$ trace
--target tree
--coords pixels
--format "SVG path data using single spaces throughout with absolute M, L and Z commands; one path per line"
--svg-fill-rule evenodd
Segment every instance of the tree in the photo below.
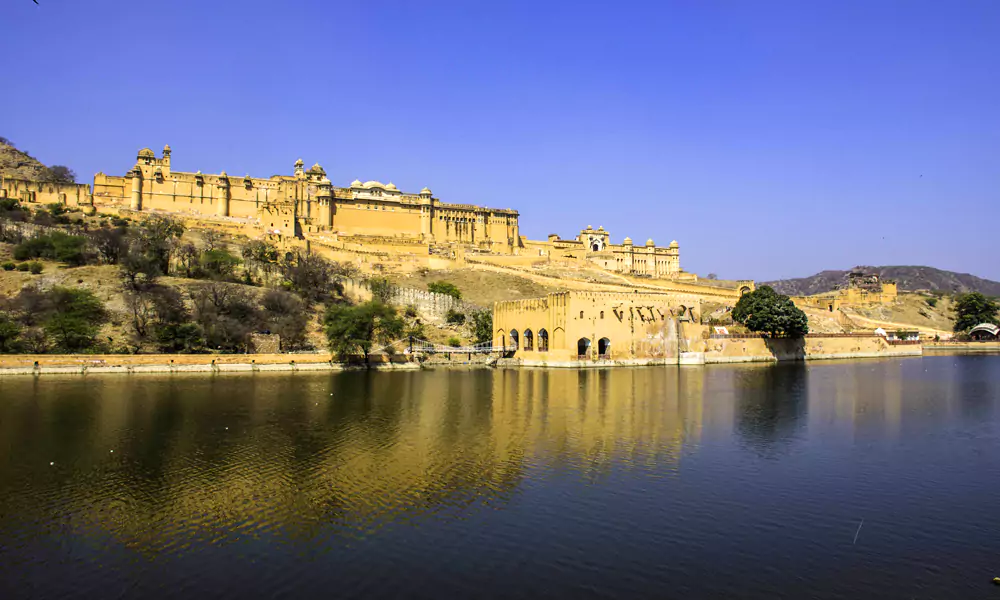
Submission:
M 987 297 L 979 292 L 971 292 L 957 296 L 955 304 L 956 320 L 954 326 L 954 332 L 965 332 L 982 323 L 1000 324 L 997 317 L 999 307 L 995 300 Z
M 373 300 L 385 304 L 389 304 L 397 290 L 397 286 L 384 277 L 373 278 L 368 281 Z
M 709 273 L 706 277 L 706 279 L 711 280 L 717 280 L 718 278 L 717 274 L 713 273 Z
M 222 249 L 213 249 L 204 251 L 200 258 L 200 265 L 208 275 L 214 279 L 226 280 L 230 278 L 241 261 L 240 259 L 230 254 L 228 250 Z
M 306 330 L 309 319 L 309 313 L 304 302 L 295 294 L 278 290 L 270 290 L 263 296 L 262 303 L 264 314 L 263 318 L 268 330 L 279 335 L 282 349 L 286 351 L 300 349 L 306 347 Z
M 89 290 L 78 288 L 54 287 L 44 295 L 47 315 L 43 323 L 43 329 L 55 342 L 60 351 L 71 353 L 92 349 L 101 324 L 107 320 L 107 313 L 101 301 Z
M 109 227 L 105 226 L 90 233 L 90 237 L 95 248 L 102 261 L 108 264 L 118 264 L 121 257 L 127 249 L 127 236 L 128 230 L 124 227 Z
M 339 265 L 314 254 L 300 255 L 297 259 L 285 260 L 281 265 L 287 288 L 297 293 L 305 300 L 311 302 L 321 302 L 340 297 L 343 292 L 343 286 L 340 282 Z
M 461 299 L 461 291 L 453 284 L 446 281 L 438 281 L 434 282 L 428 283 L 427 287 L 429 292 L 444 294 L 452 297 L 456 299 Z
M 449 325 L 453 325 L 460 326 L 466 323 L 466 316 L 464 313 L 457 311 L 453 309 L 449 309 L 446 314 L 445 320 Z
M 768 333 L 772 337 L 782 336 L 787 337 L 800 337 L 808 333 L 808 319 L 804 312 L 795 306 L 788 296 L 779 294 L 769 286 L 762 286 L 751 292 L 743 295 L 731 312 L 732 318 L 752 331 Z
M 254 240 L 243 246 L 241 252 L 245 267 L 245 273 L 250 280 L 255 274 L 259 280 L 263 281 L 274 272 L 277 266 L 278 258 L 278 252 L 276 247 L 269 243 L 257 240 Z
M 260 328 L 261 315 L 256 294 L 241 286 L 214 282 L 203 287 L 192 295 L 196 319 L 204 331 L 206 344 L 211 348 L 233 352 L 246 350 L 247 335 Z
M 384 344 L 402 336 L 404 329 L 404 322 L 396 313 L 394 308 L 378 302 L 372 301 L 363 304 L 352 306 L 345 304 L 332 304 L 328 306 L 323 318 L 324 328 L 331 349 L 342 361 L 359 350 L 363 353 L 366 363 L 373 345 Z
M 47 168 L 41 173 L 40 178 L 42 181 L 52 183 L 76 183 L 76 173 L 71 169 L 62 165 L 54 165 Z
M 0 312 L 0 353 L 12 353 L 17 351 L 19 347 L 18 340 L 22 329 L 20 325 L 11 315 L 6 312 Z
M 470 313 L 472 333 L 474 339 L 476 343 L 481 343 L 492 342 L 493 336 L 493 320 L 492 311 L 485 309 Z

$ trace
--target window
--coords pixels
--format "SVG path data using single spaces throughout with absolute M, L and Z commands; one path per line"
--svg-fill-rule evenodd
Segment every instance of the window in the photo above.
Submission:
M 604 319 L 604 311 L 600 311 L 600 318 L 603 319 Z
M 580 319 L 583 319 L 584 317 L 584 311 L 580 311 L 579 316 Z

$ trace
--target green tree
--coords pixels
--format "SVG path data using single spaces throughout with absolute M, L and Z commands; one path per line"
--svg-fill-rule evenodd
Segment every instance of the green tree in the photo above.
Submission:
M 987 297 L 979 292 L 971 292 L 957 296 L 955 304 L 956 320 L 954 326 L 954 332 L 965 332 L 982 323 L 1000 324 L 997 317 L 999 307 L 995 300 Z
M 762 286 L 742 296 L 732 311 L 731 316 L 735 321 L 744 325 L 752 331 L 767 333 L 771 336 L 800 337 L 808 333 L 808 319 L 804 312 L 795 306 L 788 296 L 779 294 L 769 286 Z
M 445 319 L 448 324 L 460 326 L 466 323 L 466 316 L 464 313 L 457 311 L 453 309 L 449 309 L 446 314 Z
M 473 338 L 476 343 L 481 343 L 492 342 L 493 336 L 493 318 L 492 311 L 486 309 L 470 312 L 471 320 L 471 325 Z
M 227 279 L 231 277 L 235 271 L 236 267 L 240 264 L 241 260 L 233 255 L 226 249 L 210 249 L 202 253 L 199 261 L 202 269 L 211 277 L 215 279 Z
M 54 287 L 45 294 L 45 300 L 47 316 L 42 324 L 45 333 L 53 339 L 59 351 L 73 353 L 93 349 L 95 339 L 100 327 L 107 319 L 107 313 L 101 301 L 89 290 L 78 288 Z
M 443 294 L 451 296 L 457 299 L 461 299 L 461 291 L 452 283 L 445 281 L 437 281 L 435 282 L 428 283 L 427 287 L 430 292 Z
M 11 353 L 16 352 L 19 348 L 18 340 L 22 329 L 19 323 L 9 314 L 5 312 L 0 312 L 0 353 Z
M 396 313 L 394 308 L 374 301 L 353 306 L 344 304 L 332 304 L 328 306 L 323 319 L 324 328 L 331 350 L 342 360 L 359 351 L 364 355 L 366 363 L 373 346 L 386 343 L 402 337 L 404 329 L 404 321 Z

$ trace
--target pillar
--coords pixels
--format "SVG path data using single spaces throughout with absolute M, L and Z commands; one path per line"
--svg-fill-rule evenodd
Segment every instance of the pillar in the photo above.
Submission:
M 229 217 L 229 181 L 227 176 L 223 173 L 219 181 L 217 188 L 218 194 L 217 215 L 221 217 Z
M 142 201 L 141 197 L 142 189 L 142 172 L 137 166 L 132 174 L 132 187 L 130 208 L 135 211 L 140 211 L 142 208 Z

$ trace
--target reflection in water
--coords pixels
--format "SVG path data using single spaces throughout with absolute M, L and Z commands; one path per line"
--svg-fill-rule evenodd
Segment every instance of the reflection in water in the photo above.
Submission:
M 330 377 L 240 377 L 143 379 L 107 378 L 76 386 L 71 379 L 52 383 L 4 382 L 23 393 L 6 410 L 2 425 L 7 450 L 19 449 L 0 462 L 0 479 L 8 484 L 20 478 L 36 478 L 31 487 L 7 487 L 0 502 L 4 513 L 41 520 L 59 502 L 68 527 L 77 532 L 103 530 L 130 544 L 152 549 L 179 535 L 217 539 L 269 532 L 306 538 L 330 527 L 349 535 L 362 535 L 398 518 L 506 502 L 524 476 L 526 462 L 550 468 L 569 465 L 590 481 L 606 473 L 613 464 L 675 465 L 683 444 L 697 442 L 701 418 L 701 372 L 669 370 L 655 372 L 631 370 L 475 371 L 464 373 L 347 373 Z
M 442 370 L 429 372 L 136 377 L 0 378 L 0 598 L 258 596 L 445 597 L 603 596 L 618 597 L 690 597 L 793 598 L 976 597 L 1000 550 L 1000 537 L 989 527 L 1000 491 L 1000 432 L 1000 362 L 994 357 L 928 357 L 915 359 L 733 367 L 588 370 Z M 861 517 L 866 521 L 857 545 L 851 542 Z
M 736 375 L 734 383 L 737 406 L 737 430 L 747 445 L 764 455 L 772 455 L 786 451 L 798 434 L 798 430 L 804 426 L 808 403 L 808 368 L 803 362 L 745 368 Z

